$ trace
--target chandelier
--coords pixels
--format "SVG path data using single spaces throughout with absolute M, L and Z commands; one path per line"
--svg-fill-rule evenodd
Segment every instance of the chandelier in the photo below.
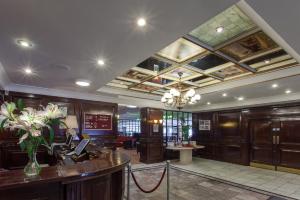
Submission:
M 179 83 L 177 84 L 177 88 L 171 88 L 170 91 L 165 93 L 161 99 L 161 102 L 165 104 L 165 106 L 170 107 L 175 107 L 179 110 L 180 110 L 187 104 L 194 104 L 201 99 L 201 97 L 198 93 L 197 95 L 194 89 L 190 89 L 186 92 L 184 94 L 181 79 L 183 74 L 182 72 L 178 72 L 179 79 Z

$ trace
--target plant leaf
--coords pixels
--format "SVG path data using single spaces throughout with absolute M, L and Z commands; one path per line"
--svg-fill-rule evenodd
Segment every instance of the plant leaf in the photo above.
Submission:
M 0 127 L 1 131 L 3 131 L 4 130 L 4 126 L 6 122 L 8 119 L 9 118 L 4 118 L 6 119 L 2 120 Z
M 52 144 L 54 139 L 54 131 L 52 127 L 49 127 L 49 140 L 50 144 Z
M 23 99 L 18 99 L 17 102 L 17 108 L 21 111 L 24 109 L 25 105 Z
M 26 147 L 26 145 L 24 141 L 23 142 L 19 144 L 21 148 L 22 151 L 24 151 Z

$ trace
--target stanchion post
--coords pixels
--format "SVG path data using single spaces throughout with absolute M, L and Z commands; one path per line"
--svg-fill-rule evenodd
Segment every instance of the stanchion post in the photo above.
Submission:
M 127 200 L 130 200 L 130 182 L 131 168 L 131 163 L 128 163 L 127 170 L 128 170 L 127 179 Z
M 167 170 L 167 200 L 169 200 L 170 196 L 169 192 L 170 194 L 170 160 L 167 160 L 166 164 Z

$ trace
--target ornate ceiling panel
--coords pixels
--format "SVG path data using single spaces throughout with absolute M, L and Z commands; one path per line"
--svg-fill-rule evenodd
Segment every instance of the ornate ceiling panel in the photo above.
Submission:
M 232 6 L 226 10 L 209 20 L 192 31 L 189 34 L 197 38 L 204 43 L 208 45 L 213 47 L 221 44 L 235 37 L 252 29 L 256 27 L 256 26 L 249 17 L 248 17 L 236 6 Z M 220 33 L 216 31 L 220 26 L 224 30 Z
M 187 90 L 191 88 L 202 88 L 247 76 L 254 76 L 259 73 L 267 73 L 272 71 L 295 66 L 297 63 L 295 59 L 289 55 L 268 36 L 263 32 L 242 12 L 234 5 L 189 33 L 193 37 L 197 37 L 196 41 L 184 38 L 180 38 L 122 75 L 107 84 L 111 87 L 145 93 L 149 93 L 157 95 L 161 95 L 173 87 L 177 86 L 179 82 L 179 73 L 182 73 L 181 87 Z M 221 25 L 224 29 L 221 33 L 216 33 L 216 28 Z M 219 46 L 216 48 L 212 47 Z
M 195 44 L 182 38 L 180 38 L 163 49 L 156 54 L 158 55 L 171 60 L 179 63 L 184 61 L 192 57 L 205 52 L 206 50 Z

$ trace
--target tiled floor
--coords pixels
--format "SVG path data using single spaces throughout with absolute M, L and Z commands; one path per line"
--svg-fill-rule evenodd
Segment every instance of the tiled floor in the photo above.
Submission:
M 192 164 L 188 165 L 178 165 L 174 163 L 177 167 L 195 172 L 228 181 L 247 186 L 270 192 L 277 194 L 295 198 L 300 200 L 300 175 L 292 174 L 288 173 L 269 170 L 245 166 L 210 160 L 197 158 L 194 158 Z
M 280 200 L 283 198 L 277 198 L 271 195 L 263 194 L 258 192 L 245 189 L 203 177 L 172 169 L 170 171 L 170 200 L 264 200 L 275 199 Z M 130 200 L 162 200 L 166 199 L 167 194 L 166 181 L 165 177 L 161 185 L 157 190 L 152 193 L 144 193 L 140 191 L 131 179 L 130 188 Z M 149 170 L 134 172 L 135 176 L 137 177 L 137 181 L 143 189 L 149 190 L 153 188 L 159 180 L 162 174 L 163 169 L 157 169 L 153 170 Z
M 292 174 L 288 173 L 269 170 L 240 165 L 217 161 L 198 158 L 194 158 L 192 164 L 186 165 L 179 165 L 176 161 L 172 161 L 172 165 L 182 169 L 194 172 L 204 176 L 208 176 L 214 179 L 218 179 L 233 183 L 248 187 L 280 195 L 297 199 L 300 199 L 300 175 Z M 126 153 L 132 157 L 134 161 L 132 167 L 133 169 L 148 166 L 152 166 L 137 162 L 137 156 L 135 150 L 126 150 L 125 154 Z

